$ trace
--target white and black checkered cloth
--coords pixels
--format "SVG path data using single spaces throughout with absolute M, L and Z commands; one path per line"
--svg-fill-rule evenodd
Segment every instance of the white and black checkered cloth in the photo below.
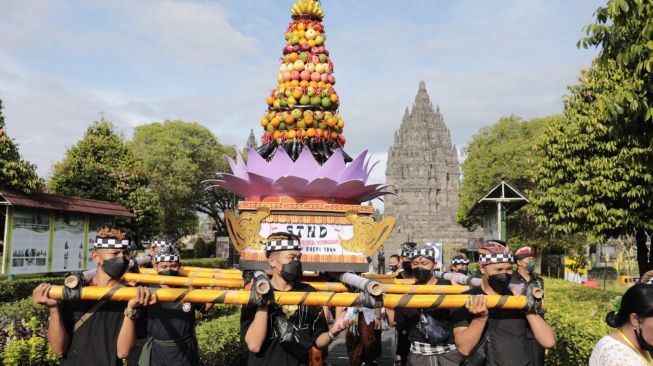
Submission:
M 161 240 L 153 240 L 151 244 L 152 247 L 156 247 L 171 246 L 172 244 L 173 243 Z
M 511 253 L 506 253 L 508 254 L 480 254 L 479 258 L 479 262 L 482 263 L 512 263 L 513 261 L 513 257 Z
M 301 250 L 300 241 L 296 240 L 288 239 L 282 240 L 274 240 L 265 242 L 265 250 L 268 252 L 280 251 L 289 250 Z
M 428 248 L 422 247 L 416 247 L 411 253 L 410 258 L 423 257 L 429 258 L 433 260 L 435 260 L 435 251 L 433 248 L 427 247 Z
M 94 240 L 89 240 L 93 245 L 95 249 L 126 249 L 130 248 L 130 244 L 129 240 L 121 240 L 110 238 L 97 238 Z
M 405 244 L 401 246 L 401 251 L 400 256 L 403 257 L 407 258 L 410 257 L 413 250 L 413 247 L 408 245 L 405 245 Z
M 451 262 L 452 265 L 463 264 L 469 264 L 469 260 L 462 258 L 453 258 Z
M 166 254 L 164 255 L 157 255 L 159 254 L 155 255 L 155 263 L 166 262 L 179 262 L 180 260 L 180 256 L 175 254 L 173 255 Z
M 428 356 L 433 355 L 438 355 L 443 354 L 456 349 L 455 344 L 432 345 L 425 343 L 413 341 L 410 347 L 410 353 Z

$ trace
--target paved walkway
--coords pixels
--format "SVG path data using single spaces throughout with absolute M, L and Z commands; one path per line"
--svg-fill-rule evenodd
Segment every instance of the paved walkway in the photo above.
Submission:
M 347 354 L 345 343 L 345 336 L 343 333 L 329 348 L 329 354 L 325 365 L 336 366 L 348 366 L 350 365 Z M 382 342 L 382 356 L 377 361 L 378 366 L 394 366 L 393 360 L 394 350 L 390 350 L 391 346 L 390 335 L 395 330 L 391 330 L 383 331 Z

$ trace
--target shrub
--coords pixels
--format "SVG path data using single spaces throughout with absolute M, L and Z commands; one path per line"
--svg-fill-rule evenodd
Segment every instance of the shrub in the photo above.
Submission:
M 199 267 L 212 268 L 227 268 L 227 259 L 223 258 L 196 258 L 192 259 L 184 259 L 181 261 L 182 265 L 189 266 Z
M 8 366 L 39 365 L 38 366 L 58 365 L 58 358 L 52 351 L 45 337 L 45 331 L 40 324 L 42 324 L 36 317 L 32 317 L 28 322 L 15 323 L 13 327 L 4 329 L 6 341 L 3 340 L 4 347 L 0 352 L 0 356 L 3 365 Z
M 214 306 L 206 313 L 197 312 L 197 322 L 204 322 L 231 315 L 236 313 L 240 311 L 240 305 L 218 304 L 214 304 Z
M 201 323 L 196 328 L 196 332 L 200 350 L 200 363 L 205 366 L 235 366 L 245 364 L 244 359 L 246 356 L 246 348 L 240 337 L 240 314 L 234 314 L 232 315 Z
M 4 280 L 0 281 L 0 303 L 8 302 L 18 300 L 29 297 L 31 297 L 33 289 L 39 284 L 44 282 L 56 285 L 62 285 L 64 281 L 63 274 L 61 277 L 39 278 L 10 280 Z
M 48 318 L 48 312 L 47 307 L 33 304 L 31 297 L 0 305 L 0 329 L 4 329 L 14 323 L 19 323 L 27 319 L 35 318 L 42 324 L 46 323 Z
M 545 283 L 545 298 L 546 320 L 554 328 L 556 335 L 556 346 L 547 353 L 546 366 L 579 366 L 588 364 L 590 354 L 594 346 L 599 339 L 610 332 L 611 328 L 604 321 L 606 313 L 612 310 L 611 302 L 615 297 L 623 294 L 615 291 L 606 291 L 598 289 L 594 289 L 558 279 L 546 278 Z

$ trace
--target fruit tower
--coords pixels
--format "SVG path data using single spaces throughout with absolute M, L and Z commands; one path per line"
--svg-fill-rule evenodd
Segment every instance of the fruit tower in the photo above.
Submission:
M 268 109 L 261 120 L 264 133 L 261 139 L 263 143 L 257 152 L 268 161 L 282 147 L 294 162 L 304 148 L 308 148 L 320 164 L 324 163 L 337 148 L 343 148 L 345 141 L 343 134 L 345 123 L 338 112 L 340 101 L 334 87 L 336 80 L 333 74 L 334 68 L 325 45 L 326 36 L 322 22 L 324 15 L 318 0 L 298 0 L 292 7 L 292 19 L 285 34 L 286 43 L 284 47 L 277 76 L 278 85 L 267 98 Z M 348 155 L 344 154 L 345 161 L 352 161 Z

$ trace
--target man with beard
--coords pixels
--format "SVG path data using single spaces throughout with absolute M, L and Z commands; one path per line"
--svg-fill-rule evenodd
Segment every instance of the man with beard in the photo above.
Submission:
M 136 343 L 136 320 L 140 315 L 140 308 L 156 303 L 156 295 L 150 296 L 149 288 L 137 286 L 137 297 L 127 302 L 102 300 L 94 301 L 57 301 L 48 297 L 51 285 L 41 284 L 33 290 L 33 303 L 45 305 L 49 308 L 48 341 L 55 354 L 62 356 L 59 364 L 64 366 L 77 365 L 81 366 L 94 365 L 119 366 L 123 364 L 121 360 L 127 357 Z M 98 230 L 91 257 L 98 264 L 98 269 L 88 283 L 92 286 L 123 287 L 121 278 L 128 268 L 130 256 L 129 241 L 121 230 L 104 226 Z
M 512 253 L 504 246 L 496 242 L 487 242 L 479 251 L 479 268 L 482 275 L 481 287 L 469 289 L 465 294 L 478 296 L 470 297 L 465 308 L 454 310 L 452 314 L 453 329 L 456 347 L 460 353 L 468 358 L 465 362 L 475 365 L 498 366 L 532 366 L 526 330 L 531 329 L 536 340 L 543 348 L 552 348 L 555 344 L 555 335 L 553 330 L 541 315 L 541 303 L 529 295 L 528 308 L 521 310 L 494 308 L 488 309 L 486 295 L 520 295 L 519 290 L 511 291 L 510 284 L 512 273 Z
M 464 275 L 468 275 L 468 269 L 469 261 L 467 257 L 464 253 L 457 253 L 452 257 L 451 262 L 451 268 L 450 268 L 452 273 L 458 273 Z
M 269 365 L 282 366 L 309 365 L 309 350 L 313 346 L 324 350 L 344 330 L 351 326 L 351 320 L 346 320 L 344 311 L 338 316 L 330 330 L 327 325 L 322 307 L 311 307 L 300 305 L 288 305 L 280 306 L 275 304 L 273 292 L 263 297 L 257 295 L 255 284 L 262 278 L 256 277 L 251 290 L 256 304 L 243 306 L 241 314 L 241 335 L 249 351 L 247 366 Z M 300 238 L 293 234 L 278 232 L 268 236 L 265 246 L 267 259 L 272 271 L 271 286 L 273 291 L 314 292 L 314 288 L 298 281 L 302 274 Z
M 410 366 L 427 366 L 431 365 L 446 366 L 457 366 L 462 359 L 455 346 L 450 324 L 450 312 L 446 309 L 418 309 L 396 308 L 394 317 L 397 327 L 406 330 L 408 334 L 407 338 L 410 344 L 406 362 L 401 362 Z M 451 285 L 450 281 L 443 279 L 439 279 L 434 276 L 434 270 L 436 266 L 436 254 L 434 248 L 428 245 L 423 244 L 415 247 L 411 255 L 412 272 L 417 285 Z

